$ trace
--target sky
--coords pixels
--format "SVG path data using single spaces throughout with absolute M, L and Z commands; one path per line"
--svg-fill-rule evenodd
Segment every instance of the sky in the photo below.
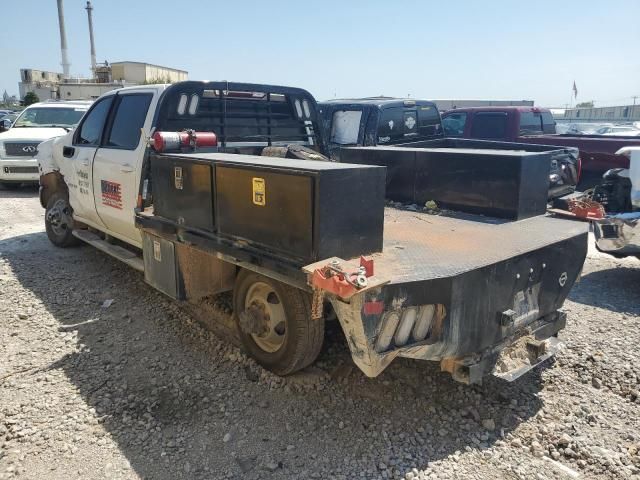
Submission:
M 571 97 L 574 80 L 578 89 L 577 102 L 594 100 L 596 106 L 631 104 L 633 95 L 640 95 L 640 29 L 637 25 L 640 11 L 639 0 L 537 0 L 533 1 L 501 0 L 410 1 L 308 0 L 217 1 L 211 0 L 93 0 L 94 29 L 98 62 L 140 61 L 187 70 L 191 80 L 226 80 L 294 86 L 308 89 L 318 100 L 379 95 L 435 99 L 533 99 L 539 106 L 560 107 L 577 101 Z M 19 68 L 62 71 L 56 0 L 1 0 L 0 11 L 0 93 L 18 94 Z M 64 5 L 71 71 L 75 75 L 90 76 L 90 59 L 85 0 L 64 0 Z

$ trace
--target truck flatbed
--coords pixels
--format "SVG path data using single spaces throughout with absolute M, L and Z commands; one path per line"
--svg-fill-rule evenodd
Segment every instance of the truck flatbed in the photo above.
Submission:
M 370 256 L 375 260 L 376 275 L 389 280 L 393 284 L 419 281 L 455 276 L 493 264 L 579 236 L 587 234 L 588 226 L 583 223 L 546 216 L 539 216 L 514 222 L 476 215 L 455 213 L 451 214 L 431 215 L 427 213 L 387 207 L 384 220 L 384 251 Z

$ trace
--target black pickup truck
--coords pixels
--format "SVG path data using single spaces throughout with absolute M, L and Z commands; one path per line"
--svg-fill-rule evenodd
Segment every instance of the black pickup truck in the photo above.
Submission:
M 427 100 L 375 97 L 359 99 L 338 99 L 319 103 L 323 126 L 325 131 L 327 154 L 334 159 L 340 159 L 342 148 L 354 146 L 367 146 L 386 145 L 417 147 L 469 149 L 477 151 L 482 149 L 503 150 L 519 150 L 538 153 L 547 152 L 552 156 L 549 174 L 549 199 L 556 198 L 573 192 L 579 180 L 578 150 L 574 148 L 523 143 L 468 139 L 447 136 L 442 124 L 440 115 L 435 104 Z

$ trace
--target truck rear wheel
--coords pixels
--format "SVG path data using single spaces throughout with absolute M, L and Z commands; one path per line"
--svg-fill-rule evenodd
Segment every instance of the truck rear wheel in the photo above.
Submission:
M 246 270 L 241 270 L 236 280 L 234 291 L 234 311 L 240 338 L 249 355 L 264 367 L 278 375 L 288 375 L 308 366 L 316 359 L 321 349 L 324 337 L 324 319 L 311 319 L 311 297 L 308 293 L 259 274 Z
M 45 212 L 45 222 L 46 232 L 49 239 L 55 246 L 63 248 L 70 247 L 81 243 L 72 233 L 74 221 L 72 215 L 72 209 L 69 203 L 67 196 L 60 192 L 56 192 L 49 198 Z

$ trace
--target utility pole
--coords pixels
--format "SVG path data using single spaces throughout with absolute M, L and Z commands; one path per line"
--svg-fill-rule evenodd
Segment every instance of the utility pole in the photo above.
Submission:
M 87 11 L 89 28 L 90 42 L 91 63 L 91 67 L 94 80 L 96 79 L 96 57 L 95 48 L 93 27 L 92 16 L 92 12 L 93 8 L 91 2 L 87 1 L 85 10 L 86 9 Z
M 61 49 L 61 64 L 63 68 L 63 78 L 65 79 L 69 78 L 70 74 L 70 63 L 68 59 L 68 55 L 66 35 L 63 6 L 63 0 L 57 0 L 58 15 L 60 35 Z
M 633 101 L 633 106 L 637 105 L 636 104 L 636 100 L 638 97 L 639 96 L 635 95 L 633 97 L 632 95 Z

